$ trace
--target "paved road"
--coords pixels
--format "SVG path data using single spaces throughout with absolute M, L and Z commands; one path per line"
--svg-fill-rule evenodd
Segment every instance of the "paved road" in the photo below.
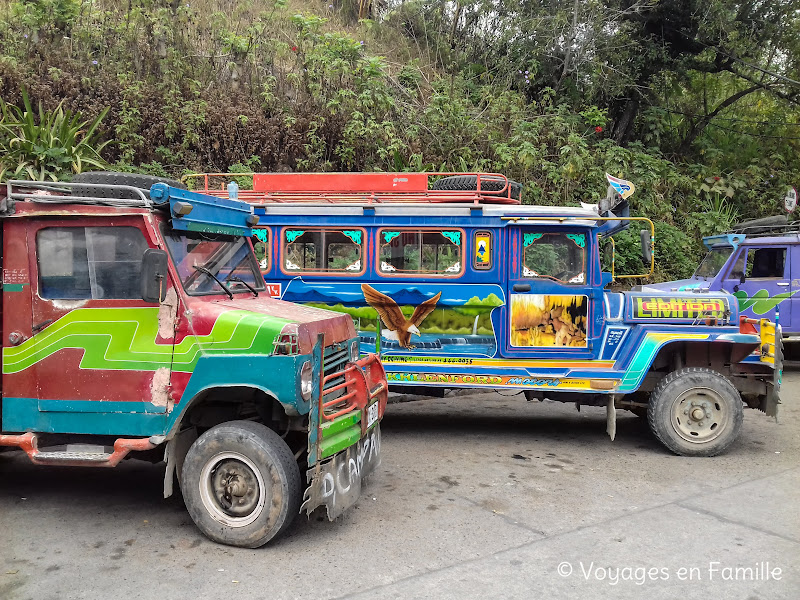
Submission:
M 219 598 L 506 598 L 793 599 L 800 597 L 800 408 L 797 404 L 800 373 L 787 374 L 781 423 L 747 410 L 741 438 L 726 455 L 712 459 L 689 459 L 671 456 L 653 440 L 642 420 L 619 410 L 617 441 L 605 437 L 604 409 L 575 410 L 571 405 L 527 403 L 521 397 L 486 394 L 392 405 L 384 422 L 383 465 L 370 480 L 358 506 L 335 523 L 299 518 L 285 538 L 259 550 L 240 550 L 212 544 L 199 534 L 178 501 L 160 499 L 162 469 L 132 460 L 110 471 L 34 467 L 19 455 L 0 454 L 0 599 Z

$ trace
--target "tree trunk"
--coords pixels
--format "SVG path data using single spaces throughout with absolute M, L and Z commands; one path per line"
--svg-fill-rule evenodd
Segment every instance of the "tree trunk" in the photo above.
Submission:
M 635 119 L 638 114 L 640 103 L 639 99 L 628 99 L 620 116 L 616 121 L 613 128 L 612 137 L 618 144 L 622 144 L 629 139 L 633 130 Z

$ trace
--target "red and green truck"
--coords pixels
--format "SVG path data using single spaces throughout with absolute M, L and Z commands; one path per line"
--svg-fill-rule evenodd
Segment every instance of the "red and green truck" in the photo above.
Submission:
M 349 316 L 272 299 L 266 291 L 249 238 L 258 218 L 247 203 L 189 192 L 177 183 L 138 175 L 89 172 L 68 183 L 7 182 L 0 191 L 0 223 L 2 227 L 2 396 L 0 400 L 0 446 L 21 448 L 36 465 L 112 467 L 130 456 L 166 464 L 164 494 L 169 496 L 177 479 L 190 516 L 212 541 L 256 548 L 282 532 L 299 512 L 325 507 L 331 520 L 356 502 L 363 480 L 380 462 L 380 424 L 389 390 L 383 369 L 375 355 L 359 356 L 359 339 Z

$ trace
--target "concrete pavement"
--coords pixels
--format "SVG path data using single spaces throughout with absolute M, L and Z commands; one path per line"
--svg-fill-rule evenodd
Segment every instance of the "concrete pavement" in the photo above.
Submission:
M 780 423 L 748 409 L 740 438 L 725 455 L 705 460 L 672 456 L 655 441 L 643 420 L 619 410 L 616 442 L 605 436 L 605 410 L 550 403 L 527 403 L 523 397 L 489 393 L 391 405 L 383 424 L 383 464 L 368 482 L 358 506 L 336 522 L 299 517 L 286 536 L 259 550 L 241 550 L 213 544 L 197 531 L 179 501 L 161 499 L 162 468 L 131 460 L 112 470 L 35 467 L 19 454 L 0 454 L 0 598 L 18 600 L 141 598 L 649 598 L 795 599 L 800 596 L 800 409 L 795 402 L 800 390 L 800 373 L 786 374 Z

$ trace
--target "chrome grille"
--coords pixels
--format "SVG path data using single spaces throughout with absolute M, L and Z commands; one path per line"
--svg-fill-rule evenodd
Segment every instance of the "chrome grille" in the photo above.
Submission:
M 341 373 L 336 377 L 332 377 L 326 381 L 323 389 L 323 393 L 326 402 L 333 400 L 345 394 L 348 390 L 344 387 L 332 392 L 326 392 L 336 386 L 345 382 L 344 368 L 349 358 L 348 344 L 325 347 L 324 355 L 324 377 Z

